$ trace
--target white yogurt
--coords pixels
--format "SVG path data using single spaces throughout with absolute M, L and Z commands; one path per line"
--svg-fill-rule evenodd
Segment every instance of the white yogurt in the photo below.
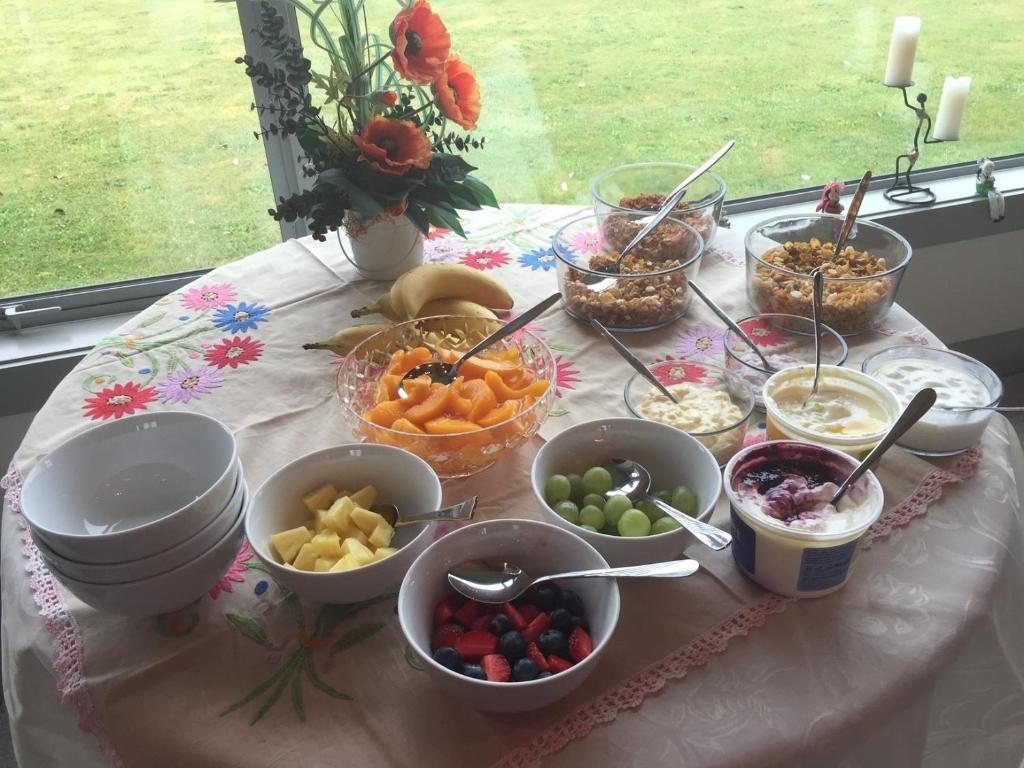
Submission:
M 654 387 L 637 405 L 637 412 L 646 419 L 663 423 L 691 434 L 709 449 L 720 464 L 724 464 L 741 446 L 746 431 L 740 428 L 744 414 L 727 392 L 689 383 L 682 383 L 667 387 L 679 402 L 675 403 Z M 737 427 L 724 432 L 728 427 Z

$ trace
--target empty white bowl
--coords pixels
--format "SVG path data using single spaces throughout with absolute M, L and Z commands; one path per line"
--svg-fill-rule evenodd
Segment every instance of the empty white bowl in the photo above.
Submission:
M 244 513 L 235 520 L 227 533 L 208 550 L 190 562 L 156 576 L 135 581 L 110 584 L 96 584 L 75 579 L 55 568 L 50 568 L 58 580 L 82 601 L 99 610 L 134 617 L 144 617 L 173 611 L 183 608 L 201 597 L 223 577 L 236 558 L 243 539 L 244 525 Z
M 43 559 L 49 566 L 74 579 L 97 584 L 112 584 L 148 578 L 176 568 L 197 558 L 221 540 L 243 514 L 249 496 L 243 476 L 240 476 L 231 499 L 222 511 L 206 526 L 187 540 L 149 557 L 116 563 L 102 564 L 82 563 L 62 557 L 36 537 L 35 542 Z
M 402 512 L 414 513 L 435 510 L 441 508 L 442 490 L 437 475 L 425 461 L 402 449 L 377 444 L 361 443 L 333 447 L 309 454 L 289 463 L 270 476 L 254 494 L 246 515 L 246 533 L 252 548 L 274 578 L 302 597 L 321 603 L 351 603 L 373 598 L 399 586 L 408 567 L 430 542 L 434 524 L 409 525 L 396 529 L 392 545 L 399 550 L 383 560 L 344 572 L 308 572 L 285 567 L 271 548 L 271 535 L 306 524 L 312 518 L 301 498 L 328 481 L 339 489 L 355 490 L 366 485 L 374 485 L 380 493 L 376 503 L 396 505 Z
M 185 412 L 163 412 L 126 417 L 94 428 L 69 440 L 45 457 L 30 471 L 22 489 L 22 510 L 34 534 L 62 557 L 85 563 L 107 563 L 147 557 L 194 535 L 228 504 L 240 471 L 234 437 L 226 425 L 209 416 Z
M 480 710 L 498 712 L 521 712 L 546 706 L 570 694 L 591 674 L 605 650 L 618 622 L 620 599 L 617 583 L 612 579 L 579 579 L 571 582 L 571 587 L 582 598 L 594 646 L 592 654 L 571 668 L 550 677 L 526 682 L 500 683 L 477 680 L 452 671 L 434 661 L 430 651 L 435 605 L 452 592 L 446 580 L 447 571 L 456 564 L 475 559 L 501 559 L 522 567 L 533 577 L 564 571 L 608 567 L 605 559 L 585 541 L 559 528 L 538 521 L 501 519 L 473 524 L 454 531 L 435 542 L 415 560 L 405 577 L 399 594 L 398 613 L 401 627 L 408 643 L 438 686 Z M 568 580 L 559 586 L 570 586 Z
M 608 418 L 583 423 L 558 433 L 540 449 L 533 462 L 531 480 L 536 499 L 548 521 L 581 537 L 593 546 L 615 567 L 676 559 L 693 540 L 688 532 L 681 528 L 662 534 L 632 538 L 587 531 L 554 513 L 545 501 L 544 488 L 547 479 L 554 474 L 582 473 L 590 467 L 600 465 L 613 458 L 627 458 L 641 463 L 652 475 L 652 492 L 685 484 L 696 494 L 698 501 L 698 519 L 705 521 L 710 517 L 721 492 L 722 476 L 717 460 L 707 448 L 687 433 L 657 422 L 627 418 Z

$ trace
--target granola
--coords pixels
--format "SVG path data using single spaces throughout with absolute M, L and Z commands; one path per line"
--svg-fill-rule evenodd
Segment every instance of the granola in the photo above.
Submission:
M 690 203 L 681 200 L 676 206 L 672 215 L 675 219 L 680 220 L 696 229 L 703 239 L 706 245 L 710 245 L 710 240 L 715 230 L 715 221 L 708 209 L 694 209 Z M 631 197 L 622 197 L 619 202 L 619 207 L 631 210 L 650 211 L 659 211 L 664 204 L 667 196 L 653 193 L 644 193 Z

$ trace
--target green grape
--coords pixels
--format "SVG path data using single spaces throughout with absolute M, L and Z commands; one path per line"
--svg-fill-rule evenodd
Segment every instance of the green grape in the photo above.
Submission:
M 586 493 L 605 494 L 612 488 L 612 478 L 610 473 L 605 469 L 601 467 L 592 467 L 585 472 L 582 479 L 583 483 L 583 487 Z
M 607 522 L 615 526 L 624 512 L 632 507 L 632 504 L 625 495 L 617 494 L 608 498 L 604 505 L 604 514 Z
M 570 474 L 566 476 L 571 486 L 570 499 L 578 504 L 582 504 L 582 501 L 585 494 L 583 487 L 582 478 L 579 474 Z
M 587 505 L 579 510 L 579 518 L 581 525 L 592 526 L 596 531 L 605 526 L 605 514 L 600 508 L 591 505 Z
M 663 502 L 671 504 L 672 494 L 672 490 L 662 490 L 656 491 L 653 495 Z
M 584 524 L 578 525 L 581 529 L 589 531 L 595 533 L 599 533 L 598 529 L 590 525 Z
M 571 494 L 571 484 L 569 480 L 565 475 L 556 474 L 549 477 L 545 485 L 545 498 L 549 505 L 554 505 L 562 501 L 569 499 Z
M 588 505 L 596 507 L 603 510 L 607 500 L 603 495 L 588 493 L 582 499 L 581 506 L 586 506 Z
M 553 509 L 556 514 L 570 522 L 576 524 L 579 519 L 579 510 L 574 502 L 566 500 L 556 503 Z
M 653 501 L 645 499 L 637 503 L 635 508 L 644 513 L 652 523 L 659 518 L 664 516 L 664 512 L 658 509 L 658 508 Z
M 607 535 L 615 536 L 619 536 L 617 525 L 611 523 L 606 519 L 606 523 L 600 532 Z
M 668 516 L 663 516 L 654 521 L 651 527 L 651 535 L 663 533 L 679 529 L 682 526 L 675 520 Z
M 672 493 L 672 497 L 670 504 L 678 510 L 689 516 L 693 517 L 697 515 L 698 500 L 693 491 L 686 486 L 681 485 L 675 487 Z
M 651 530 L 651 523 L 647 516 L 641 511 L 635 509 L 631 509 L 624 512 L 620 518 L 617 527 L 620 535 L 624 537 L 640 537 L 647 536 Z

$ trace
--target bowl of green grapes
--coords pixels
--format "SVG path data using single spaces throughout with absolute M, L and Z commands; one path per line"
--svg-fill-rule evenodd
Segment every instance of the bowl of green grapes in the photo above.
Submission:
M 613 567 L 676 559 L 693 540 L 689 533 L 648 499 L 633 500 L 614 491 L 612 475 L 604 467 L 614 458 L 627 458 L 642 464 L 652 475 L 651 493 L 681 512 L 704 521 L 710 517 L 721 490 L 721 474 L 716 459 L 699 441 L 680 430 L 655 422 L 623 418 L 612 418 L 587 422 L 565 430 L 547 442 L 536 455 L 531 472 L 532 489 L 547 521 L 573 532 L 595 547 Z

